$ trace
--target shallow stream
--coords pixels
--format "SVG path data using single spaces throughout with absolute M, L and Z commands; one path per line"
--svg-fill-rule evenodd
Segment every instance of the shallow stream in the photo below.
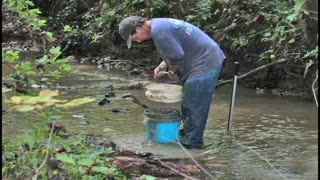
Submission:
M 239 86 L 236 96 L 235 112 L 233 122 L 233 130 L 231 134 L 227 134 L 227 126 L 231 89 L 231 85 L 225 85 L 217 89 L 211 109 L 205 133 L 205 143 L 207 147 L 203 150 L 191 150 L 190 152 L 200 164 L 221 164 L 226 166 L 214 167 L 208 170 L 218 179 L 227 180 L 239 179 L 244 180 L 277 180 L 281 179 L 304 180 L 318 179 L 318 110 L 312 101 L 297 97 L 278 97 L 267 94 L 257 96 L 254 90 Z M 145 80 L 139 76 L 129 76 L 122 72 L 115 71 L 111 72 L 99 69 L 94 66 L 86 65 L 75 65 L 74 70 L 59 81 L 60 87 L 72 87 L 70 88 L 60 88 L 60 97 L 64 99 L 71 99 L 87 97 L 95 98 L 96 101 L 77 107 L 63 110 L 64 119 L 59 121 L 64 125 L 69 133 L 85 134 L 92 132 L 110 136 L 119 147 L 139 151 L 150 151 L 162 158 L 185 158 L 186 163 L 193 163 L 185 152 L 176 144 L 161 144 L 146 142 L 146 134 L 143 123 L 144 115 L 144 109 L 136 104 L 120 97 L 124 94 L 132 93 L 141 101 L 151 107 L 174 107 L 179 108 L 179 103 L 169 104 L 152 102 L 145 97 L 145 90 L 115 90 L 116 97 L 109 99 L 111 103 L 101 107 L 97 104 L 110 91 L 106 88 L 112 84 L 132 81 Z M 13 135 L 22 133 L 31 126 L 31 120 L 36 115 L 31 113 L 27 115 L 10 111 L 2 115 L 2 138 L 6 139 Z M 119 109 L 124 111 L 119 113 L 112 112 L 112 109 Z M 76 118 L 72 115 L 85 115 L 85 118 Z M 210 179 L 204 173 L 202 179 Z

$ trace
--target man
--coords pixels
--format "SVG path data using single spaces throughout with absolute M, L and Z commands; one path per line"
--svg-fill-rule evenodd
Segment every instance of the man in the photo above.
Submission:
M 141 42 L 145 40 L 152 39 L 163 61 L 154 69 L 154 78 L 158 78 L 167 75 L 172 79 L 179 79 L 183 84 L 183 95 L 181 105 L 181 109 L 183 128 L 180 132 L 180 141 L 183 146 L 189 149 L 198 149 L 203 148 L 203 136 L 212 99 L 221 69 L 223 62 L 226 58 L 223 52 L 219 47 L 217 43 L 196 26 L 180 20 L 169 18 L 158 18 L 148 19 L 138 16 L 131 16 L 122 20 L 119 26 L 119 33 L 123 39 L 127 41 L 128 48 L 131 47 L 132 41 Z

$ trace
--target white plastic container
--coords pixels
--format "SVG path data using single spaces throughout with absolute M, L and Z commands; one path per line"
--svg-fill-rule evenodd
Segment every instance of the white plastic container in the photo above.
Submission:
M 154 83 L 156 84 L 151 84 L 147 86 L 146 87 L 147 90 L 146 90 L 145 94 L 147 97 L 149 99 L 156 102 L 171 103 L 173 103 L 181 101 L 182 93 L 182 86 L 178 85 L 170 84 L 158 84 Z

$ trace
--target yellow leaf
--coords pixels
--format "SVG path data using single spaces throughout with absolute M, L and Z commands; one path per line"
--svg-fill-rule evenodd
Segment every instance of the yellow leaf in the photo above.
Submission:
M 54 105 L 56 103 L 52 102 L 48 102 L 43 105 L 44 107 L 48 107 Z
M 43 110 L 45 107 L 40 105 L 36 105 L 35 108 L 39 110 Z
M 40 97 L 42 98 L 38 101 L 44 103 L 50 102 L 54 103 L 61 102 L 67 102 L 67 100 L 63 100 L 53 99 L 50 97 Z
M 96 99 L 86 98 L 77 98 L 79 99 L 74 99 L 70 101 L 70 103 L 74 103 L 78 105 L 79 105 L 91 102 L 95 100 Z
M 39 102 L 40 98 L 41 97 L 32 97 L 28 98 L 28 99 L 24 101 L 24 104 L 35 104 Z
M 17 110 L 22 112 L 34 110 L 35 107 L 34 106 L 26 105 L 17 105 L 12 108 L 18 109 Z
M 39 96 L 58 96 L 59 93 L 58 90 L 52 91 L 54 90 L 42 90 L 44 91 L 40 91 Z
M 47 102 L 51 100 L 53 98 L 50 96 L 39 96 L 37 97 L 38 99 L 37 98 L 38 103 L 40 103 Z
M 57 104 L 56 107 L 66 108 L 74 106 L 78 106 L 74 103 L 67 102 L 69 103 L 61 104 Z
M 288 43 L 291 44 L 295 42 L 295 38 L 293 38 L 289 40 Z
M 272 54 L 271 53 L 270 58 L 275 58 L 275 56 L 276 55 Z
M 15 96 L 11 97 L 12 102 L 17 104 L 21 103 L 21 99 L 22 101 L 21 97 L 20 97 Z
M 65 102 L 64 107 L 72 107 L 77 106 L 77 104 L 70 102 L 66 103 Z

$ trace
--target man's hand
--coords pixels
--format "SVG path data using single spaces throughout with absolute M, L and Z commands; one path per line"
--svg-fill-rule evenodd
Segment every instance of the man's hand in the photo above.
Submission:
M 164 61 L 158 65 L 154 70 L 154 78 L 157 79 L 165 75 L 166 73 L 167 75 L 166 68 L 167 70 L 167 66 L 165 62 Z
M 168 76 L 170 79 L 179 80 L 179 77 L 175 74 L 170 71 L 166 72 Z
M 157 79 L 165 75 L 166 75 L 171 79 L 177 80 L 180 78 L 175 74 L 171 72 L 173 72 L 172 70 L 168 71 L 166 71 L 166 70 L 168 66 L 165 62 L 166 61 L 162 61 L 154 70 L 154 78 Z M 169 69 L 173 69 L 175 72 L 178 68 L 178 65 L 172 66 L 169 65 Z

